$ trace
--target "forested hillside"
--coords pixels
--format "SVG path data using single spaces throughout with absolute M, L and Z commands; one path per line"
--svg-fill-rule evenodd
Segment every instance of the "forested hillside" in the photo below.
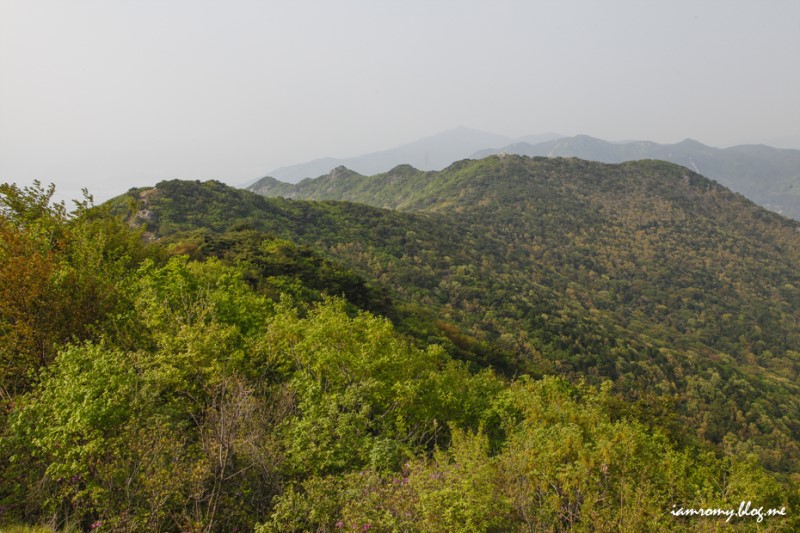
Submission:
M 481 150 L 470 157 L 482 158 L 492 154 L 505 153 L 530 156 L 573 157 L 607 163 L 616 163 L 646 159 L 656 159 L 679 164 L 718 181 L 725 186 L 744 195 L 758 204 L 796 220 L 800 219 L 800 150 L 790 149 L 778 149 L 763 145 L 740 145 L 722 149 L 705 145 L 690 138 L 675 144 L 664 144 L 642 141 L 612 143 L 584 135 L 551 140 L 536 144 L 522 143 L 513 144 L 496 150 Z
M 765 211 L 696 174 L 666 163 L 603 165 L 579 161 L 494 157 L 459 163 L 440 173 L 422 173 L 405 166 L 375 178 L 342 173 L 320 182 L 333 195 L 393 209 L 339 201 L 305 201 L 263 197 L 216 183 L 170 181 L 135 190 L 99 208 L 86 201 L 72 211 L 48 204 L 52 191 L 4 185 L 0 191 L 0 424 L 0 524 L 41 524 L 81 530 L 258 531 L 458 531 L 751 529 L 796 530 L 800 461 L 797 392 L 799 286 L 797 224 Z M 786 518 L 753 519 L 672 516 L 675 507 L 737 509 L 741 501 L 790 510 Z
M 457 262 L 436 272 L 441 282 L 424 297 L 478 338 L 485 338 L 517 354 L 540 371 L 613 378 L 616 387 L 636 396 L 643 390 L 674 401 L 686 424 L 709 442 L 722 443 L 725 438 L 760 444 L 762 460 L 777 470 L 797 470 L 798 406 L 795 386 L 800 338 L 798 334 L 800 235 L 797 224 L 760 208 L 715 183 L 676 165 L 652 161 L 606 165 L 577 160 L 494 156 L 482 160 L 460 162 L 439 173 L 425 173 L 403 165 L 388 173 L 366 178 L 344 169 L 273 193 L 295 198 L 348 200 L 411 212 L 444 215 L 467 231 L 493 243 L 477 261 Z M 419 271 L 419 253 L 403 252 L 391 272 Z M 394 286 L 400 292 L 408 295 L 405 281 Z M 393 279 L 387 268 L 373 274 Z
M 513 154 L 534 157 L 572 157 L 605 163 L 618 163 L 648 159 L 660 160 L 678 164 L 715 180 L 734 191 L 742 194 L 757 204 L 796 220 L 800 220 L 800 150 L 775 148 L 764 145 L 741 145 L 720 149 L 689 139 L 673 144 L 663 144 L 647 141 L 610 142 L 585 135 L 568 137 L 550 134 L 522 139 L 502 145 L 488 137 L 479 151 L 463 153 L 462 157 L 453 157 L 456 152 L 449 152 L 450 159 L 438 144 L 419 143 L 415 149 L 379 152 L 360 157 L 341 160 L 327 158 L 276 170 L 247 188 L 256 192 L 269 191 L 271 195 L 292 191 L 291 185 L 303 179 L 330 173 L 335 167 L 345 167 L 363 174 L 381 173 L 400 164 L 410 164 L 425 170 L 438 170 L 461 158 L 481 159 L 495 154 Z M 438 158 L 438 164 L 428 165 L 429 154 Z M 455 131 L 442 133 L 444 137 L 459 133 Z

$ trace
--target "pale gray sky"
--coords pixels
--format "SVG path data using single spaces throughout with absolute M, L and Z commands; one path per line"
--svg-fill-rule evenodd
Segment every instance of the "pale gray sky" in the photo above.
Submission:
M 486 0 L 320 1 L 169 0 L 0 0 L 0 181 L 30 182 L 33 178 L 56 183 L 62 194 L 74 198 L 85 185 L 100 201 L 134 186 L 150 185 L 164 178 L 219 179 L 238 185 L 277 167 L 324 156 L 347 157 L 390 147 L 461 125 L 510 136 L 554 131 L 567 135 L 583 133 L 610 140 L 641 139 L 672 143 L 690 137 L 718 147 L 750 142 L 800 148 L 800 4 L 797 0 Z

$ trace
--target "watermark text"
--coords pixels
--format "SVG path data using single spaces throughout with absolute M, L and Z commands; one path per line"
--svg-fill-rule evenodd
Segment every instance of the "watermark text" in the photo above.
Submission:
M 762 507 L 754 507 L 751 501 L 742 501 L 738 509 L 730 508 L 726 509 L 720 508 L 701 508 L 699 509 L 679 507 L 673 504 L 673 508 L 670 512 L 673 516 L 680 517 L 700 516 L 709 517 L 726 517 L 725 521 L 730 522 L 732 518 L 755 518 L 756 522 L 762 522 L 766 517 L 787 516 L 786 507 L 765 509 Z

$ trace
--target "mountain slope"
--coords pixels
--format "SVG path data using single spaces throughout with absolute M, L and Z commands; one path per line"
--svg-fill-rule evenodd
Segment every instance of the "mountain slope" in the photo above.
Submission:
M 677 395 L 685 400 L 688 391 L 726 376 L 725 406 L 709 407 L 716 422 L 695 420 L 709 440 L 718 441 L 731 431 L 728 423 L 750 409 L 732 406 L 758 388 L 762 399 L 789 396 L 798 363 L 800 291 L 800 225 L 761 208 L 716 183 L 682 167 L 654 160 L 608 165 L 578 160 L 505 156 L 458 162 L 440 173 L 425 173 L 405 166 L 368 178 L 344 170 L 296 185 L 288 194 L 295 198 L 330 199 L 364 202 L 380 207 L 439 214 L 457 221 L 475 235 L 487 236 L 503 244 L 501 257 L 484 254 L 481 264 L 454 266 L 442 273 L 440 301 L 448 315 L 470 326 L 472 334 L 495 332 L 494 339 L 534 360 L 547 371 L 606 374 L 633 388 L 643 386 L 642 375 L 648 375 L 646 387 L 682 391 Z M 797 436 L 798 405 L 791 399 L 788 404 L 768 408 L 774 413 L 791 412 L 785 431 Z M 783 392 L 775 396 L 765 391 L 779 382 Z
M 583 135 L 553 140 L 536 144 L 516 143 L 497 149 L 480 150 L 471 156 L 479 159 L 492 154 L 505 153 L 532 156 L 563 157 L 574 157 L 608 163 L 647 159 L 657 159 L 679 164 L 718 181 L 725 186 L 744 195 L 760 205 L 793 218 L 800 219 L 800 150 L 778 149 L 762 145 L 745 145 L 722 149 L 710 147 L 689 138 L 677 144 L 665 145 L 643 141 L 620 143 L 612 143 Z
M 297 185 L 289 194 L 298 199 L 343 200 L 368 203 L 378 207 L 452 215 L 475 232 L 512 244 L 515 252 L 541 256 L 557 255 L 562 274 L 565 260 L 571 262 L 570 271 L 583 264 L 573 275 L 585 278 L 584 270 L 619 280 L 634 277 L 646 286 L 661 283 L 664 289 L 697 286 L 704 279 L 742 305 L 747 301 L 746 292 L 757 292 L 758 279 L 775 270 L 771 283 L 792 283 L 799 273 L 794 265 L 800 263 L 800 225 L 765 211 L 708 179 L 669 163 L 647 161 L 611 166 L 577 160 L 520 158 L 516 155 L 459 162 L 440 173 L 424 173 L 405 166 L 370 178 L 342 171 Z M 729 268 L 737 268 L 744 284 L 723 287 L 721 280 L 730 278 Z M 786 304 L 789 312 L 800 302 L 793 299 Z M 627 256 L 634 264 L 620 259 Z
M 524 373 L 555 373 L 592 380 L 613 378 L 617 390 L 658 420 L 676 408 L 684 425 L 695 428 L 701 440 L 757 451 L 763 463 L 775 470 L 800 470 L 800 389 L 796 384 L 800 366 L 800 225 L 763 209 L 714 182 L 675 164 L 653 161 L 608 165 L 579 160 L 496 156 L 477 161 L 461 161 L 440 172 L 424 172 L 405 165 L 375 176 L 363 176 L 343 169 L 281 192 L 299 199 L 358 201 L 403 212 L 338 203 L 272 199 L 249 218 L 262 218 L 264 226 L 333 255 L 390 290 L 399 299 L 433 311 L 457 343 L 461 331 L 514 357 L 508 364 Z M 178 219 L 162 205 L 161 221 Z M 222 203 L 216 210 L 224 217 L 234 210 Z M 192 202 L 182 201 L 172 205 L 191 212 Z M 257 202 L 243 190 L 237 192 L 244 201 Z M 159 185 L 165 201 L 170 188 Z
M 478 250 L 497 267 L 491 280 L 504 285 L 504 249 L 484 249 L 487 239 L 447 225 L 449 217 L 391 212 L 354 204 L 271 201 L 215 182 L 169 182 L 130 192 L 113 205 L 139 201 L 128 222 L 148 221 L 151 232 L 173 234 L 149 245 L 106 208 L 81 204 L 71 213 L 49 202 L 53 190 L 0 185 L 0 367 L 0 493 L 2 530 L 41 531 L 43 522 L 80 530 L 141 531 L 366 531 L 484 531 L 564 530 L 707 531 L 709 522 L 663 512 L 675 501 L 687 508 L 732 508 L 755 496 L 766 509 L 797 509 L 799 484 L 754 463 L 761 430 L 774 429 L 767 441 L 778 453 L 791 447 L 772 405 L 784 388 L 743 390 L 751 376 L 709 357 L 686 360 L 688 353 L 666 348 L 654 354 L 623 329 L 615 333 L 615 343 L 628 342 L 629 351 L 612 361 L 674 371 L 669 378 L 689 400 L 682 427 L 675 424 L 669 393 L 640 381 L 638 395 L 626 393 L 624 380 L 641 380 L 648 372 L 622 368 L 616 393 L 608 383 L 571 384 L 563 378 L 505 377 L 455 361 L 439 346 L 399 332 L 389 321 L 360 310 L 377 302 L 356 275 L 315 251 L 253 229 L 263 225 L 332 243 L 331 254 L 355 237 L 346 233 L 363 225 L 360 254 L 374 271 L 391 256 L 417 276 L 440 261 L 465 283 L 451 285 L 452 290 L 491 293 L 468 268 L 482 265 L 479 257 L 461 257 Z M 703 416 L 697 435 L 706 435 L 727 406 L 726 382 L 748 394 L 734 400 L 755 418 L 747 435 L 727 436 L 718 453 L 690 437 L 691 417 Z M 601 317 L 585 316 L 580 328 L 567 328 L 551 310 L 554 332 L 571 340 L 598 333 Z M 769 530 L 798 531 L 798 517 L 766 515 Z M 592 382 L 610 370 L 592 362 L 574 373 Z M 730 531 L 751 531 L 753 516 L 734 520 Z M 571 363 L 555 346 L 541 351 L 555 362 Z M 426 288 L 416 276 L 403 281 L 425 294 Z M 503 314 L 502 302 L 482 301 Z M 736 430 L 748 421 L 736 419 L 727 424 Z M 439 223 L 425 236 L 425 221 Z M 348 301 L 327 296 L 341 291 Z M 710 382 L 696 377 L 712 371 Z M 440 329 L 457 333 L 450 323 Z

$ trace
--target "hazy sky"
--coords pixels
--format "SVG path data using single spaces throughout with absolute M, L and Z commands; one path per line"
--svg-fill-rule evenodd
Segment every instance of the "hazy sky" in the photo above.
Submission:
M 391 147 L 461 125 L 509 136 L 555 131 L 567 135 L 583 133 L 610 140 L 640 139 L 674 143 L 688 136 L 717 147 L 756 142 L 800 149 L 800 3 L 796 0 L 583 0 L 525 1 L 411 0 L 383 1 L 103 0 L 0 0 L 0 181 L 30 182 L 33 178 L 56 183 L 62 194 L 74 197 L 84 185 L 100 199 L 164 179 L 219 179 L 238 185 L 277 167 L 324 156 L 345 157 Z

